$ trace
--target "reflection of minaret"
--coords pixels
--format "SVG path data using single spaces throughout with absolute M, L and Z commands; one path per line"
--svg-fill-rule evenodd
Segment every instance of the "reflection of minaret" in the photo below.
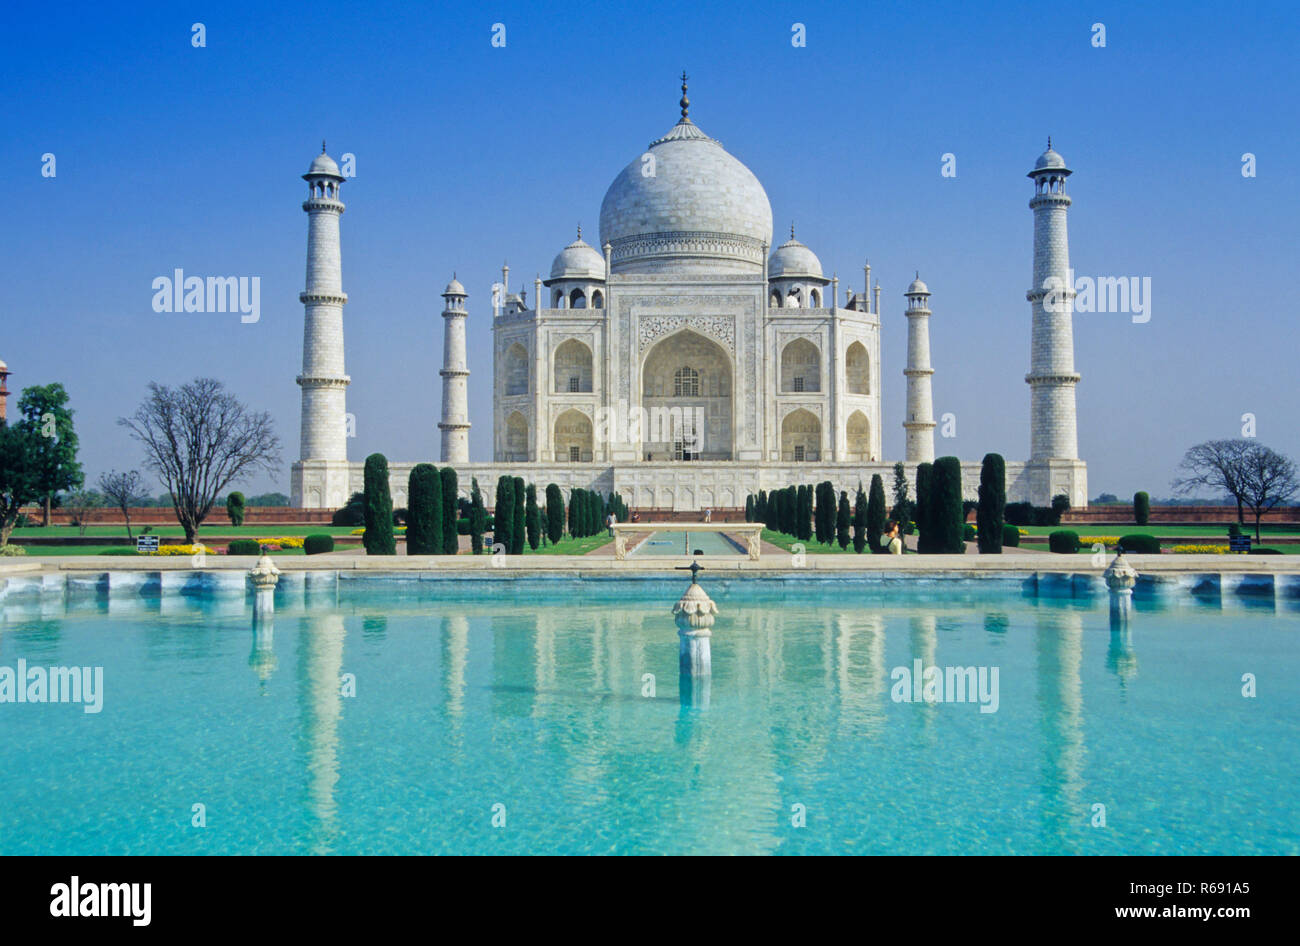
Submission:
M 1085 749 L 1083 728 L 1082 669 L 1083 615 L 1075 610 L 1046 610 L 1040 612 L 1036 637 L 1038 698 L 1045 754 L 1042 766 L 1043 816 L 1046 848 L 1038 853 L 1061 854 L 1074 852 L 1066 847 L 1073 828 L 1084 824 L 1088 813 L 1081 806 Z
M 306 756 L 308 807 L 320 826 L 312 851 L 315 855 L 330 853 L 336 831 L 335 821 L 336 809 L 335 790 L 339 775 L 338 756 L 338 727 L 342 709 L 341 680 L 345 634 L 344 618 L 340 614 L 326 613 L 303 617 L 299 624 L 298 664 L 301 741 Z
M 464 715 L 466 678 L 469 650 L 469 628 L 467 616 L 454 608 L 443 619 L 443 636 L 445 655 L 443 660 L 444 672 L 444 683 L 448 713 L 455 718 Z
M 925 672 L 931 668 L 937 668 L 937 615 L 933 612 L 916 614 L 910 618 L 911 632 L 911 646 L 913 661 L 920 660 L 922 676 L 919 684 L 921 692 L 925 692 Z M 935 712 L 938 707 L 936 702 L 924 703 L 920 717 L 926 729 L 936 716 Z M 912 685 L 918 686 L 915 680 Z
M 876 733 L 882 729 L 886 718 L 885 709 L 889 679 L 885 658 L 885 620 L 880 614 L 873 611 L 837 614 L 834 618 L 836 634 L 836 660 L 840 713 L 839 732 Z
M 252 629 L 252 648 L 247 662 L 256 673 L 264 691 L 266 683 L 278 665 L 273 648 L 274 614 L 265 614 L 254 617 Z

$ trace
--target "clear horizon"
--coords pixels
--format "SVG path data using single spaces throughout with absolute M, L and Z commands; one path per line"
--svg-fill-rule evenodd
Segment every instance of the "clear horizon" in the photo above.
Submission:
M 283 473 L 235 483 L 247 494 L 289 490 L 288 466 L 297 456 L 306 231 L 302 174 L 326 138 L 331 156 L 355 155 L 356 175 L 344 184 L 342 230 L 349 410 L 357 419 L 349 459 L 380 451 L 394 461 L 438 460 L 443 287 L 455 271 L 469 291 L 470 459 L 491 460 L 491 287 L 508 259 L 513 290 L 532 288 L 580 223 L 593 243 L 602 195 L 619 170 L 676 121 L 681 69 L 690 73 L 691 118 L 752 169 L 769 193 L 777 240 L 791 226 L 846 288 L 861 289 L 864 258 L 881 284 L 884 459 L 902 458 L 906 323 L 902 292 L 918 270 L 931 289 L 935 416 L 955 415 L 957 437 L 936 436 L 936 453 L 974 461 L 991 451 L 1017 461 L 1028 456 L 1031 185 L 1025 175 L 1050 135 L 1071 168 L 1070 259 L 1078 277 L 1150 279 L 1150 321 L 1090 312 L 1074 317 L 1080 456 L 1089 463 L 1088 494 L 1167 496 L 1184 450 L 1202 440 L 1237 437 L 1250 413 L 1260 442 L 1298 459 L 1296 335 L 1273 286 L 1295 268 L 1297 181 L 1285 161 L 1295 147 L 1298 16 L 1289 6 L 1066 4 L 931 4 L 867 12 L 848 4 L 697 9 L 685 4 L 503 5 L 481 13 L 444 5 L 367 10 L 326 2 L 264 10 L 246 3 L 184 14 L 159 4 L 122 12 L 76 3 L 56 16 L 25 8 L 11 17 L 4 59 L 10 223 L 1 237 L 11 295 L 0 357 L 10 366 L 11 411 L 24 387 L 61 381 L 70 393 L 88 486 L 104 470 L 136 467 L 142 454 L 115 421 L 135 411 L 150 380 L 174 386 L 202 375 L 219 378 L 251 408 L 271 412 L 282 444 Z M 260 316 L 154 312 L 154 280 L 179 268 L 192 275 L 260 278 Z M 806 25 L 807 48 L 791 46 L 792 23 Z M 205 24 L 206 47 L 191 46 L 191 23 Z M 506 48 L 491 46 L 493 23 L 506 24 Z M 1242 176 L 1243 154 L 1255 155 L 1256 177 Z M 1096 22 L 1106 25 L 1106 47 L 1092 46 Z M 942 176 L 944 154 L 955 156 L 956 177 Z

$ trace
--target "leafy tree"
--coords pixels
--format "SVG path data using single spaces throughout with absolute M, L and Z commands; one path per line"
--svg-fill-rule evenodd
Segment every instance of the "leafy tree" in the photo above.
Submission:
M 565 516 L 565 509 L 562 491 L 557 484 L 550 483 L 546 489 L 547 537 L 551 544 L 559 543 L 563 535 Z
M 853 509 L 853 543 L 856 553 L 860 554 L 871 544 L 873 552 L 877 551 L 878 543 L 873 541 L 869 543 L 868 521 L 869 517 L 868 508 L 869 504 L 860 481 L 856 494 Z M 879 479 L 878 475 L 875 479 Z
M 344 506 L 334 512 L 331 519 L 331 524 L 338 527 L 347 526 L 353 527 L 364 525 L 364 492 L 354 492 Z
M 851 516 L 850 505 L 845 491 L 841 491 L 838 506 L 836 522 L 836 539 L 841 549 L 847 548 L 850 540 L 850 528 Z
M 148 396 L 132 417 L 118 420 L 145 449 L 145 467 L 155 473 L 171 494 L 173 511 L 185 533 L 186 544 L 195 544 L 200 526 L 223 490 L 236 478 L 260 467 L 278 472 L 280 443 L 274 432 L 269 412 L 251 412 L 216 379 L 200 378 L 174 389 L 151 382 Z
M 933 554 L 960 554 L 964 552 L 961 466 L 958 458 L 949 456 L 937 459 L 933 466 L 929 507 L 927 518 L 933 534 L 931 549 Z
M 245 499 L 243 493 L 238 491 L 232 491 L 227 498 L 226 505 L 227 513 L 232 525 L 236 527 L 242 526 L 245 518 Z
M 249 507 L 288 507 L 292 505 L 291 498 L 287 495 L 281 492 L 272 492 L 261 494 L 248 498 L 247 503 Z
M 501 545 L 508 554 L 511 547 L 512 521 L 514 506 L 514 479 L 507 475 L 499 476 L 495 497 L 493 517 L 493 546 Z
M 106 497 L 106 501 L 121 510 L 124 518 L 129 539 L 133 538 L 130 519 L 130 508 L 140 500 L 143 488 L 143 481 L 138 471 L 132 470 L 118 473 L 115 469 L 100 475 L 97 484 L 100 492 Z
M 511 532 L 510 555 L 522 555 L 526 539 L 525 502 L 525 485 L 522 477 L 515 477 L 513 481 L 514 489 L 512 494 L 514 505 L 511 520 Z
M 469 528 L 471 540 L 472 553 L 477 555 L 482 553 L 484 543 L 483 538 L 486 527 L 486 511 L 481 492 L 476 478 L 472 478 L 469 520 Z
M 40 433 L 20 424 L 8 425 L 0 423 L 0 547 L 7 545 L 21 508 L 34 502 L 44 496 L 44 481 L 42 474 L 44 445 L 40 443 Z
M 930 515 L 933 463 L 922 463 L 917 466 L 916 479 L 916 521 L 919 534 L 918 539 L 918 553 L 927 554 L 933 552 L 934 531 L 929 522 Z
M 870 490 L 865 512 L 866 516 L 866 539 L 873 553 L 880 553 L 882 549 L 880 538 L 883 531 L 886 518 L 886 500 L 882 477 L 878 474 L 873 474 Z M 858 490 L 861 495 L 861 483 Z
M 979 501 L 976 514 L 978 549 L 983 554 L 1002 554 L 1006 502 L 1005 479 L 1005 462 L 1001 454 L 989 453 L 983 459 L 980 482 L 978 491 Z
M 441 534 L 439 542 L 439 553 L 453 556 L 458 553 L 459 545 L 457 522 L 459 517 L 457 504 L 458 490 L 458 479 L 456 471 L 450 467 L 445 467 L 440 471 L 442 512 L 441 521 Z
M 535 550 L 539 548 L 541 535 L 541 523 L 540 512 L 537 504 L 536 485 L 529 483 L 526 489 L 525 517 L 526 523 L 526 538 L 530 549 Z
M 429 463 L 420 463 L 411 469 L 408 482 L 408 507 L 406 541 L 407 555 L 428 555 L 439 554 L 442 546 L 443 512 L 442 480 L 436 467 Z
M 393 528 L 393 510 L 389 485 L 389 472 L 386 457 L 378 452 L 367 456 L 364 467 L 365 526 L 363 543 L 368 555 L 396 555 L 396 544 Z
M 24 388 L 18 403 L 20 418 L 17 423 L 39 435 L 35 461 L 43 497 L 43 525 L 48 526 L 55 493 L 76 489 L 84 483 L 84 474 L 77 459 L 78 439 L 73 426 L 73 411 L 67 407 L 69 396 L 61 384 L 56 382 L 48 385 Z

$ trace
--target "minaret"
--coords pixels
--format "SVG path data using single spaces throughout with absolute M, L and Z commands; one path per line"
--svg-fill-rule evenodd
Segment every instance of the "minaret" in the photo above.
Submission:
M 906 463 L 933 462 L 935 456 L 934 445 L 934 427 L 931 378 L 934 372 L 931 367 L 929 333 L 930 310 L 928 306 L 929 289 L 918 275 L 905 293 L 908 302 L 906 312 L 908 320 L 908 347 L 907 366 L 904 372 L 907 379 L 907 415 L 903 425 L 906 431 Z
M 344 180 L 336 163 L 325 152 L 323 142 L 322 153 L 315 158 L 303 178 L 309 183 L 309 198 L 301 206 L 309 217 L 306 288 L 299 296 L 305 308 L 302 374 L 296 379 L 302 390 L 300 460 L 292 474 L 293 504 L 317 507 L 340 505 L 348 499 L 345 392 L 350 380 L 344 371 L 343 308 L 348 299 L 341 287 L 341 263 L 339 219 L 345 207 L 339 198 L 339 187 Z
M 1065 192 L 1065 180 L 1071 173 L 1061 156 L 1052 149 L 1049 137 L 1047 150 L 1037 159 L 1034 169 L 1027 175 L 1034 181 L 1035 193 L 1029 205 L 1034 215 L 1033 284 L 1027 295 L 1032 311 L 1031 370 L 1025 379 L 1031 387 L 1031 437 L 1030 462 L 1078 459 L 1075 384 L 1081 379 L 1074 366 L 1072 323 L 1074 291 L 1068 253 L 1067 211 L 1072 202 Z M 1070 498 L 1078 506 L 1077 497 Z
M 7 415 L 7 398 L 9 393 L 6 383 L 10 373 L 6 363 L 0 360 L 0 422 L 5 422 Z
M 469 375 L 466 352 L 466 291 L 454 275 L 443 294 L 445 305 L 442 315 L 444 319 L 444 364 L 439 373 L 443 379 L 441 431 L 441 461 L 445 463 L 465 463 L 469 461 L 468 443 L 467 380 Z

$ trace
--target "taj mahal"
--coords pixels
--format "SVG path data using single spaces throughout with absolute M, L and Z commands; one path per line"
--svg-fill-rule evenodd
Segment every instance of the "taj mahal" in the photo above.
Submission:
M 735 509 L 753 492 L 827 480 L 850 494 L 877 472 L 889 483 L 894 460 L 902 459 L 914 481 L 915 465 L 935 459 L 930 350 L 930 289 L 917 275 L 894 317 L 907 323 L 906 386 L 904 458 L 882 457 L 881 288 L 865 265 L 860 291 L 826 275 L 817 254 L 791 234 L 773 249 L 773 213 L 763 186 L 748 168 L 691 120 L 684 75 L 679 121 L 626 164 L 606 191 L 600 210 L 598 249 L 578 236 L 557 254 L 546 278 L 512 290 L 508 266 L 491 293 L 493 458 L 471 462 L 468 439 L 471 419 L 465 323 L 472 317 L 466 288 L 453 277 L 444 291 L 440 462 L 456 469 L 463 493 L 476 477 L 490 507 L 498 475 L 620 494 L 631 508 L 662 511 Z M 1066 178 L 1072 173 L 1050 143 L 1028 174 L 1033 184 L 1033 275 L 1029 292 L 1030 458 L 1006 463 L 1007 499 L 1046 505 L 1060 492 L 1077 508 L 1087 505 L 1086 467 L 1077 450 L 1071 291 L 1055 293 L 1065 304 L 1045 304 L 1052 276 L 1069 286 Z M 342 173 L 323 149 L 307 171 L 308 244 L 303 355 L 300 458 L 292 467 L 292 502 L 302 508 L 337 508 L 362 487 L 362 463 L 347 456 L 346 399 L 340 229 Z M 419 456 L 389 463 L 394 504 L 405 505 L 408 476 Z M 975 498 L 981 456 L 962 458 L 964 493 Z

